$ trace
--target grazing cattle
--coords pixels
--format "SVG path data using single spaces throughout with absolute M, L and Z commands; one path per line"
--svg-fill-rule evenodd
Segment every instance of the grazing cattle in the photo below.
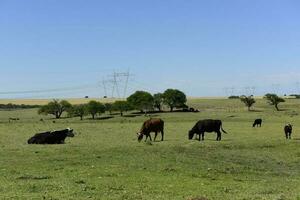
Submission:
M 68 128 L 68 129 L 61 130 L 57 131 L 39 133 L 35 135 L 28 140 L 28 144 L 63 144 L 65 141 L 66 137 L 74 137 L 73 129 Z
M 292 131 L 292 125 L 291 124 L 287 124 L 284 128 L 285 136 L 286 134 L 286 139 L 291 139 Z
M 204 139 L 204 133 L 207 132 L 216 132 L 217 134 L 217 141 L 221 141 L 221 138 L 222 134 L 220 130 L 222 130 L 222 132 L 227 133 L 222 127 L 222 122 L 223 121 L 219 120 L 205 119 L 207 120 L 202 120 L 198 121 L 194 127 L 189 131 L 188 136 L 190 140 L 193 139 L 193 138 L 195 134 L 199 135 L 199 141 L 201 141 L 201 136 L 203 141 Z
M 261 128 L 262 124 L 262 119 L 256 119 L 253 124 L 253 127 L 257 126 L 256 127 L 260 126 Z
M 152 140 L 150 133 L 152 132 L 155 132 L 155 136 L 154 141 L 155 141 L 157 136 L 160 131 L 161 135 L 161 141 L 165 140 L 164 139 L 164 121 L 161 119 L 149 119 L 143 123 L 142 127 L 139 133 L 137 133 L 138 141 L 140 142 L 143 138 L 144 134 L 146 137 L 146 142 L 149 136 L 150 140 L 151 142 Z

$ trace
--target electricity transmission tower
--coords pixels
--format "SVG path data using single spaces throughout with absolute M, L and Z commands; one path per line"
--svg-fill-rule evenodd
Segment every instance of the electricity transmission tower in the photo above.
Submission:
M 132 75 L 130 73 L 129 69 L 125 72 L 118 72 L 114 71 L 113 74 L 108 76 L 110 78 L 106 80 L 104 78 L 102 82 L 106 98 L 108 95 L 108 91 L 110 88 L 111 92 L 111 97 L 113 98 L 117 97 L 118 98 L 125 98 L 127 94 L 129 79 Z

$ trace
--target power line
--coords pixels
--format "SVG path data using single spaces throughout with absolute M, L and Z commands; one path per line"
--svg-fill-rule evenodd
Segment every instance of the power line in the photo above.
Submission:
M 74 86 L 73 87 L 57 88 L 45 89 L 33 90 L 15 91 L 5 91 L 0 92 L 0 95 L 20 94 L 29 94 L 46 93 L 61 92 L 68 91 L 85 90 L 89 88 L 95 88 L 98 86 L 95 84 L 88 84 L 90 85 Z

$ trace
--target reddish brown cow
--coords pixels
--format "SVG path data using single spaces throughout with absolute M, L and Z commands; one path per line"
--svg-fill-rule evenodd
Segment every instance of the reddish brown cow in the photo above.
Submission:
M 149 136 L 151 142 L 152 140 L 150 133 L 152 132 L 155 132 L 155 136 L 154 141 L 155 141 L 158 134 L 160 131 L 162 138 L 161 136 L 161 141 L 165 140 L 164 139 L 164 121 L 161 119 L 149 119 L 143 123 L 142 127 L 139 133 L 137 133 L 138 141 L 140 142 L 143 138 L 144 134 L 146 137 L 146 142 Z

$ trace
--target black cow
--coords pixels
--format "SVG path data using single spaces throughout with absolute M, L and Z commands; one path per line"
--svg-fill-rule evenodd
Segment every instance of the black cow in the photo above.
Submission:
M 262 119 L 256 119 L 253 124 L 253 127 L 257 126 L 256 127 L 260 126 L 261 128 L 262 124 Z
M 286 137 L 286 139 L 291 139 L 292 131 L 292 125 L 291 124 L 287 124 L 286 126 L 285 124 L 284 130 Z
M 152 140 L 150 133 L 152 132 L 155 132 L 155 136 L 154 141 L 155 141 L 157 136 L 160 131 L 161 133 L 161 141 L 165 140 L 164 139 L 164 121 L 161 119 L 149 119 L 143 123 L 142 127 L 139 133 L 137 133 L 138 141 L 140 142 L 143 138 L 144 134 L 146 137 L 146 142 L 149 136 L 150 140 L 151 142 Z
M 204 119 L 206 120 L 201 120 L 197 122 L 195 126 L 189 131 L 188 136 L 190 140 L 193 139 L 194 135 L 195 134 L 199 135 L 199 141 L 201 141 L 201 136 L 202 138 L 203 141 L 204 139 L 204 133 L 207 132 L 216 132 L 217 134 L 217 141 L 221 141 L 221 138 L 222 134 L 220 130 L 222 130 L 222 132 L 227 133 L 222 127 L 222 121 L 220 120 Z
M 28 144 L 63 144 L 65 141 L 66 137 L 74 137 L 73 129 L 68 128 L 68 129 L 61 130 L 57 131 L 39 133 L 35 135 L 28 140 Z

